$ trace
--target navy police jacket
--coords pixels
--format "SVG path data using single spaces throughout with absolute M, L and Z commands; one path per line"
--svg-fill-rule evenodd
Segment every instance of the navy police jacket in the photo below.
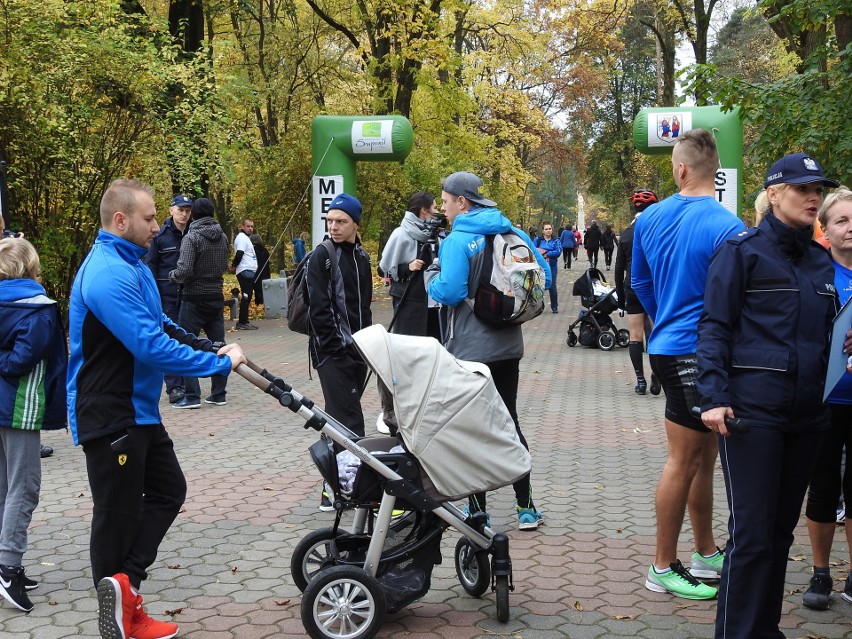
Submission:
M 176 269 L 181 245 L 185 232 L 181 232 L 173 223 L 173 219 L 169 217 L 151 242 L 145 260 L 154 275 L 161 299 L 169 302 L 176 303 L 179 297 L 179 285 L 169 279 L 170 272 Z M 185 230 L 189 230 L 190 221 Z
M 698 385 L 702 410 L 731 405 L 736 416 L 750 420 L 755 426 L 790 431 L 827 428 L 826 408 L 822 400 L 830 328 L 837 309 L 832 261 L 827 251 L 811 239 L 811 228 L 796 231 L 768 213 L 759 226 L 741 232 L 721 245 L 714 255 L 709 269 L 703 310 L 698 329 Z

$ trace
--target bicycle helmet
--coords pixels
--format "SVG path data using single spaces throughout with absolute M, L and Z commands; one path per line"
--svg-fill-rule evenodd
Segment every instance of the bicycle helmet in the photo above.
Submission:
M 659 201 L 656 195 L 650 190 L 642 189 L 635 191 L 631 198 L 631 202 L 637 212 L 643 211 L 650 205 Z

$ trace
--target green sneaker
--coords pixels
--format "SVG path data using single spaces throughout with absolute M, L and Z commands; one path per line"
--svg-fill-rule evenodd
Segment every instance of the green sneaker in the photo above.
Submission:
M 720 580 L 724 562 L 724 552 L 717 547 L 717 551 L 709 556 L 704 556 L 697 552 L 692 554 L 689 572 L 695 577 L 699 579 L 716 580 Z
M 695 579 L 679 560 L 671 564 L 670 569 L 661 573 L 657 571 L 653 563 L 649 568 L 645 585 L 647 589 L 656 592 L 667 592 L 686 599 L 695 600 L 704 600 L 715 599 L 717 595 L 717 589 L 702 583 Z

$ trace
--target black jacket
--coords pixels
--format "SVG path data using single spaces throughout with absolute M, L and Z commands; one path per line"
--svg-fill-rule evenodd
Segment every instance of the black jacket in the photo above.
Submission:
M 703 311 L 698 329 L 698 389 L 703 410 L 721 406 L 732 406 L 736 417 L 749 419 L 757 426 L 788 431 L 826 428 L 828 424 L 822 397 L 827 361 L 828 336 L 837 308 L 833 266 L 828 251 L 810 239 L 811 228 L 798 231 L 783 224 L 769 212 L 758 228 L 743 231 L 720 247 L 714 255 L 709 269 Z
M 618 250 L 614 266 L 614 282 L 620 307 L 624 309 L 625 297 L 625 288 L 631 288 L 631 269 L 634 228 L 633 223 L 622 231 L 619 237 L 618 244 Z
M 193 302 L 223 300 L 223 274 L 227 271 L 230 252 L 230 245 L 219 224 L 211 217 L 204 217 L 193 222 L 181 245 L 180 256 L 175 270 L 169 276 L 175 281 L 183 284 L 183 300 Z
M 584 242 L 586 249 L 594 251 L 599 250 L 601 242 L 602 234 L 601 230 L 596 226 L 592 226 L 585 232 Z
M 179 295 L 179 284 L 170 280 L 169 275 L 177 266 L 181 243 L 191 223 L 187 225 L 185 232 L 181 232 L 173 223 L 173 219 L 169 217 L 151 242 L 145 261 L 153 273 L 162 300 L 177 302 Z
M 369 255 L 356 243 L 334 243 L 338 265 L 337 272 L 332 276 L 331 263 L 326 248 L 321 244 L 311 253 L 307 268 L 306 279 L 309 297 L 309 312 L 312 334 L 310 343 L 312 361 L 315 367 L 321 366 L 327 357 L 341 357 L 345 355 L 360 358 L 352 340 L 353 333 L 372 324 L 372 316 L 370 306 L 372 299 L 372 276 Z

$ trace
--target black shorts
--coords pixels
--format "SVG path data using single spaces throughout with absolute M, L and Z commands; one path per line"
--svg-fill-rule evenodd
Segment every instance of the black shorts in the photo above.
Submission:
M 625 311 L 629 314 L 646 314 L 645 310 L 632 288 L 626 287 L 624 288 L 625 295 Z
M 649 356 L 652 372 L 657 376 L 666 395 L 665 418 L 672 422 L 697 431 L 710 432 L 703 424 L 700 418 L 691 414 L 692 407 L 700 406 L 700 397 L 697 390 L 697 358 L 695 354 L 677 355 L 665 355 L 653 354 Z

